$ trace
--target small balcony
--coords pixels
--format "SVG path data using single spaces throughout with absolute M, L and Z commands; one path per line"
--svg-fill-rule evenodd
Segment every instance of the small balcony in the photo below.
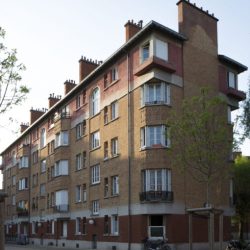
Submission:
M 140 201 L 143 202 L 172 202 L 173 200 L 173 192 L 171 191 L 148 191 L 146 192 L 141 192 L 140 195 Z
M 69 205 L 67 204 L 63 204 L 59 205 L 55 205 L 53 208 L 55 213 L 56 212 L 63 213 L 67 213 L 69 210 Z
M 16 212 L 17 210 L 17 216 L 20 217 L 28 217 L 29 213 L 29 211 L 27 209 L 19 207 L 18 206 Z

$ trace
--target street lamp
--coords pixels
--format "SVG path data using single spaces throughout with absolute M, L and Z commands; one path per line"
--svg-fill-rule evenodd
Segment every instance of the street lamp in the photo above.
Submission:
M 3 221 L 4 215 L 4 200 L 6 196 L 7 198 L 7 194 L 5 193 L 1 190 L 0 191 L 0 250 L 4 250 L 4 219 Z

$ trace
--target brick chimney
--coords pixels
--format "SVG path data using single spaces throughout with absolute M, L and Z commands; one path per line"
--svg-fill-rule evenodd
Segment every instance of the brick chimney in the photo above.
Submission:
M 30 124 L 32 124 L 39 118 L 48 110 L 46 109 L 44 109 L 44 108 L 40 110 L 40 109 L 33 110 L 35 109 L 31 108 L 30 113 Z
M 79 61 L 79 82 L 80 82 L 87 76 L 103 62 L 101 61 L 93 60 L 82 56 L 80 60 Z
M 192 4 L 189 0 L 181 0 L 177 3 L 178 7 L 178 16 L 179 28 L 179 32 L 185 35 L 188 39 L 192 39 L 194 32 L 197 36 L 197 26 L 199 26 L 204 30 L 208 37 L 212 40 L 215 47 L 217 48 L 217 22 L 218 20 L 214 15 L 209 13 L 207 9 L 206 11 L 201 7 L 202 8 L 197 7 L 195 3 Z
M 48 99 L 48 107 L 50 108 L 56 104 L 61 98 L 61 96 L 60 95 L 56 96 L 55 96 L 53 92 L 52 95 L 51 93 Z
M 125 29 L 126 42 L 142 29 L 142 25 L 143 21 L 141 19 L 137 24 L 132 20 L 128 20 L 128 22 L 124 25 Z
M 64 83 L 64 93 L 65 95 L 69 92 L 76 86 L 75 81 L 71 80 L 66 80 Z
M 20 126 L 20 132 L 23 133 L 29 126 L 29 124 L 27 123 L 21 123 Z

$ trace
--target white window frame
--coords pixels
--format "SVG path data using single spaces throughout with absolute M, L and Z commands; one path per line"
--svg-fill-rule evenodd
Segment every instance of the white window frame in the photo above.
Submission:
M 119 219 L 118 215 L 112 215 L 111 218 L 111 234 L 114 235 L 119 235 Z
M 29 157 L 27 156 L 22 156 L 21 158 L 20 156 L 19 169 L 24 168 L 28 168 L 29 166 Z
M 44 128 L 42 128 L 40 134 L 40 147 L 42 148 L 46 146 L 46 129 Z
M 43 159 L 41 162 L 40 171 L 41 173 L 45 173 L 46 171 L 46 159 Z
M 165 125 L 158 125 L 154 126 L 146 126 L 142 128 L 141 129 L 141 149 L 153 147 L 155 145 L 159 145 L 163 147 L 170 147 L 170 142 L 169 127 L 168 127 Z
M 117 137 L 116 138 L 112 138 L 111 141 L 111 153 L 112 157 L 114 157 L 118 155 L 119 155 L 118 139 Z
M 76 217 L 75 222 L 75 227 L 76 225 L 75 229 L 75 233 L 76 235 L 80 235 L 81 233 L 81 218 L 80 217 Z
M 118 175 L 116 176 L 112 176 L 112 195 L 118 195 L 119 193 L 119 176 Z
M 141 88 L 141 106 L 150 105 L 160 105 L 164 104 L 166 105 L 170 105 L 171 101 L 171 95 L 170 84 L 168 84 L 164 82 L 158 81 L 160 82 L 149 83 L 145 83 Z
M 75 190 L 75 202 L 78 203 L 82 201 L 82 197 L 81 190 L 82 192 L 81 188 L 81 185 L 76 185 Z
M 40 184 L 40 196 L 45 196 L 46 192 L 46 187 L 45 183 L 41 183 L 43 184 Z
M 237 89 L 237 75 L 231 71 L 228 71 L 227 74 L 228 87 L 230 88 Z
M 84 186 L 83 184 L 82 191 L 82 201 L 85 202 L 87 201 L 87 192 L 86 185 Z
M 18 186 L 19 190 L 23 190 L 28 189 L 28 178 L 21 178 L 19 181 L 19 185 Z
M 96 184 L 100 183 L 100 164 L 98 164 L 91 167 L 91 184 Z
M 76 139 L 78 139 L 82 138 L 83 134 L 83 123 L 80 123 L 76 125 Z
M 83 168 L 83 155 L 80 153 L 76 155 L 76 163 L 75 161 L 76 166 L 76 170 L 79 170 Z
M 143 183 L 143 192 L 156 191 L 165 191 L 170 192 L 172 189 L 172 181 L 171 170 L 169 169 L 148 169 L 143 171 L 143 179 L 142 177 Z
M 100 200 L 93 200 L 92 203 L 92 214 L 95 215 L 99 215 L 100 206 L 99 201 Z
M 115 101 L 111 103 L 111 121 L 117 118 L 118 116 L 118 101 Z
M 12 195 L 12 206 L 15 206 L 16 204 L 16 196 L 14 195 Z
M 99 147 L 100 147 L 100 133 L 101 132 L 97 131 L 91 134 L 91 149 L 95 149 Z
M 61 132 L 56 134 L 55 143 L 55 148 L 59 147 L 60 146 L 68 146 L 69 144 L 69 131 L 61 131 Z
M 151 55 L 151 54 L 150 50 L 151 51 L 150 47 L 151 41 L 148 41 L 146 42 L 142 45 L 140 50 L 141 58 L 141 63 L 142 63 L 149 59 Z M 147 54 L 143 53 L 146 52 L 147 52 Z
M 98 87 L 94 89 L 91 96 L 91 112 L 92 116 L 93 116 L 99 113 L 100 111 L 100 91 Z
M 68 160 L 59 160 L 61 161 L 57 161 L 55 164 L 54 169 L 54 175 L 53 177 L 65 175 L 68 175 L 69 173 L 69 164 Z
M 111 71 L 111 83 L 119 79 L 117 78 L 119 77 L 118 74 L 118 67 L 116 66 L 112 68 Z

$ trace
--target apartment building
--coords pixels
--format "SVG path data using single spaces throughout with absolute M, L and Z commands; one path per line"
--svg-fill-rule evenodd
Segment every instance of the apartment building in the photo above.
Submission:
M 143 238 L 162 237 L 168 238 L 170 245 L 179 249 L 188 245 L 188 219 L 187 208 L 202 207 L 205 201 L 205 188 L 192 180 L 190 176 L 183 176 L 178 169 L 172 167 L 169 152 L 171 145 L 166 121 L 171 110 L 179 110 L 183 98 L 194 96 L 201 86 L 209 86 L 228 101 L 221 113 L 228 120 L 232 110 L 238 109 L 239 102 L 245 99 L 246 94 L 238 89 L 237 75 L 246 70 L 246 66 L 224 55 L 218 54 L 217 33 L 217 17 L 185 0 L 177 2 L 179 27 L 178 33 L 153 20 L 144 26 L 141 22 L 128 21 L 125 25 L 126 42 L 103 63 L 82 57 L 79 61 L 79 84 L 69 79 L 64 84 L 64 96 L 50 95 L 48 99 L 48 109 L 30 109 L 30 123 L 21 125 L 21 135 L 1 153 L 3 160 L 4 188 L 8 195 L 6 199 L 5 230 L 6 236 L 28 235 L 30 244 L 52 245 L 60 247 L 110 249 L 141 249 Z M 213 205 L 223 211 L 224 241 L 230 238 L 230 217 L 234 211 L 231 203 L 230 180 L 224 179 L 215 185 L 211 195 Z M 208 228 L 206 220 L 202 217 L 195 217 L 193 223 L 193 238 L 196 248 L 200 250 L 207 240 Z M 218 218 L 215 218 L 215 240 L 218 241 Z M 225 169 L 231 162 L 224 161 Z

